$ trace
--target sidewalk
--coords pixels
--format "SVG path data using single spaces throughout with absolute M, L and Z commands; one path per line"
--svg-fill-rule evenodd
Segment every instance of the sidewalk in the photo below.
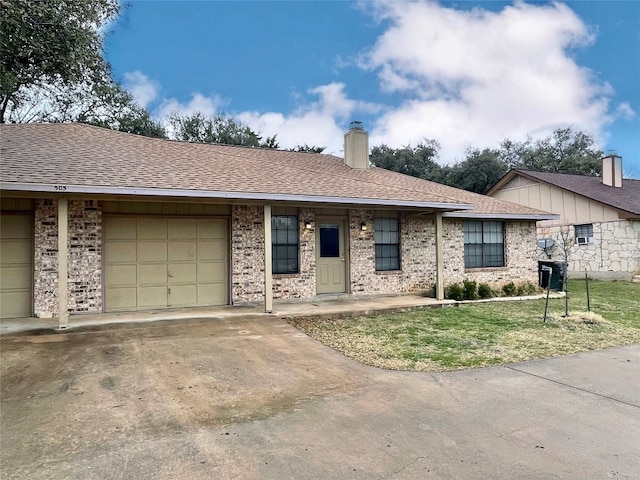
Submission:
M 156 310 L 132 312 L 94 314 L 76 314 L 70 315 L 68 328 L 64 331 L 83 329 L 96 329 L 116 325 L 169 321 L 200 321 L 204 319 L 216 320 L 243 317 L 265 317 L 276 316 L 284 318 L 297 317 L 318 317 L 322 316 L 343 317 L 426 308 L 437 308 L 473 302 L 525 300 L 543 298 L 543 295 L 524 297 L 501 297 L 488 300 L 460 301 L 446 300 L 441 301 L 420 295 L 409 295 L 356 297 L 349 295 L 330 295 L 311 300 L 286 302 L 274 302 L 274 311 L 270 314 L 265 313 L 262 305 L 248 306 L 227 306 Z M 0 319 L 0 335 L 40 330 L 59 330 L 57 318 L 31 318 Z M 552 293 L 551 298 L 558 298 L 562 293 Z
M 264 313 L 262 305 L 250 306 L 221 306 L 217 307 L 153 310 L 134 312 L 94 314 L 70 314 L 68 330 L 73 330 L 122 324 L 138 324 L 163 321 L 215 319 L 225 319 L 237 317 L 267 317 L 271 316 L 288 317 L 336 315 L 342 316 L 367 315 L 376 312 L 399 311 L 418 308 L 440 307 L 457 303 L 450 300 L 439 301 L 419 295 L 407 295 L 376 297 L 354 297 L 345 295 L 314 299 L 310 301 L 282 302 L 274 302 L 274 311 L 270 314 Z M 39 330 L 58 330 L 58 318 L 30 318 L 0 319 L 0 335 Z

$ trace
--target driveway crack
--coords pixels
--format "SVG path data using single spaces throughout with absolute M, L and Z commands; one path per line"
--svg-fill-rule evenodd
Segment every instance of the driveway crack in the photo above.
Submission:
M 637 408 L 640 408 L 640 405 L 629 402 L 613 397 L 605 395 L 586 389 L 572 385 L 556 380 L 543 376 L 532 373 L 513 367 L 508 366 L 504 366 L 504 368 L 520 373 L 524 374 L 541 379 L 560 385 L 594 395 L 610 400 L 627 405 Z

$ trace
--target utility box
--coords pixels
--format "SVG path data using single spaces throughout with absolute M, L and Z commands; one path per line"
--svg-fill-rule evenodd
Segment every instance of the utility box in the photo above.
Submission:
M 538 264 L 539 282 L 539 286 L 546 289 L 549 284 L 550 290 L 561 291 L 563 290 L 563 282 L 564 264 L 563 262 L 545 261 L 539 261 Z M 547 266 L 548 268 L 542 268 Z M 551 271 L 548 270 L 550 267 Z

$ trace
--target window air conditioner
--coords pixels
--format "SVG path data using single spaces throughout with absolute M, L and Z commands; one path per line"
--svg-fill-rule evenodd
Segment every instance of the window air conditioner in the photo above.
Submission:
M 576 243 L 579 245 L 585 245 L 589 243 L 588 241 L 588 237 L 576 237 Z

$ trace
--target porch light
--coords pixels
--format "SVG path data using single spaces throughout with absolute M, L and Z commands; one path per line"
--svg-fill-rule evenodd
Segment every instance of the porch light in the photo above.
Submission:
M 306 230 L 310 230 L 312 227 L 312 222 L 310 220 L 306 220 L 304 224 L 304 226 Z
M 364 222 L 362 222 L 360 226 L 361 231 L 366 231 L 368 228 L 367 224 Z

